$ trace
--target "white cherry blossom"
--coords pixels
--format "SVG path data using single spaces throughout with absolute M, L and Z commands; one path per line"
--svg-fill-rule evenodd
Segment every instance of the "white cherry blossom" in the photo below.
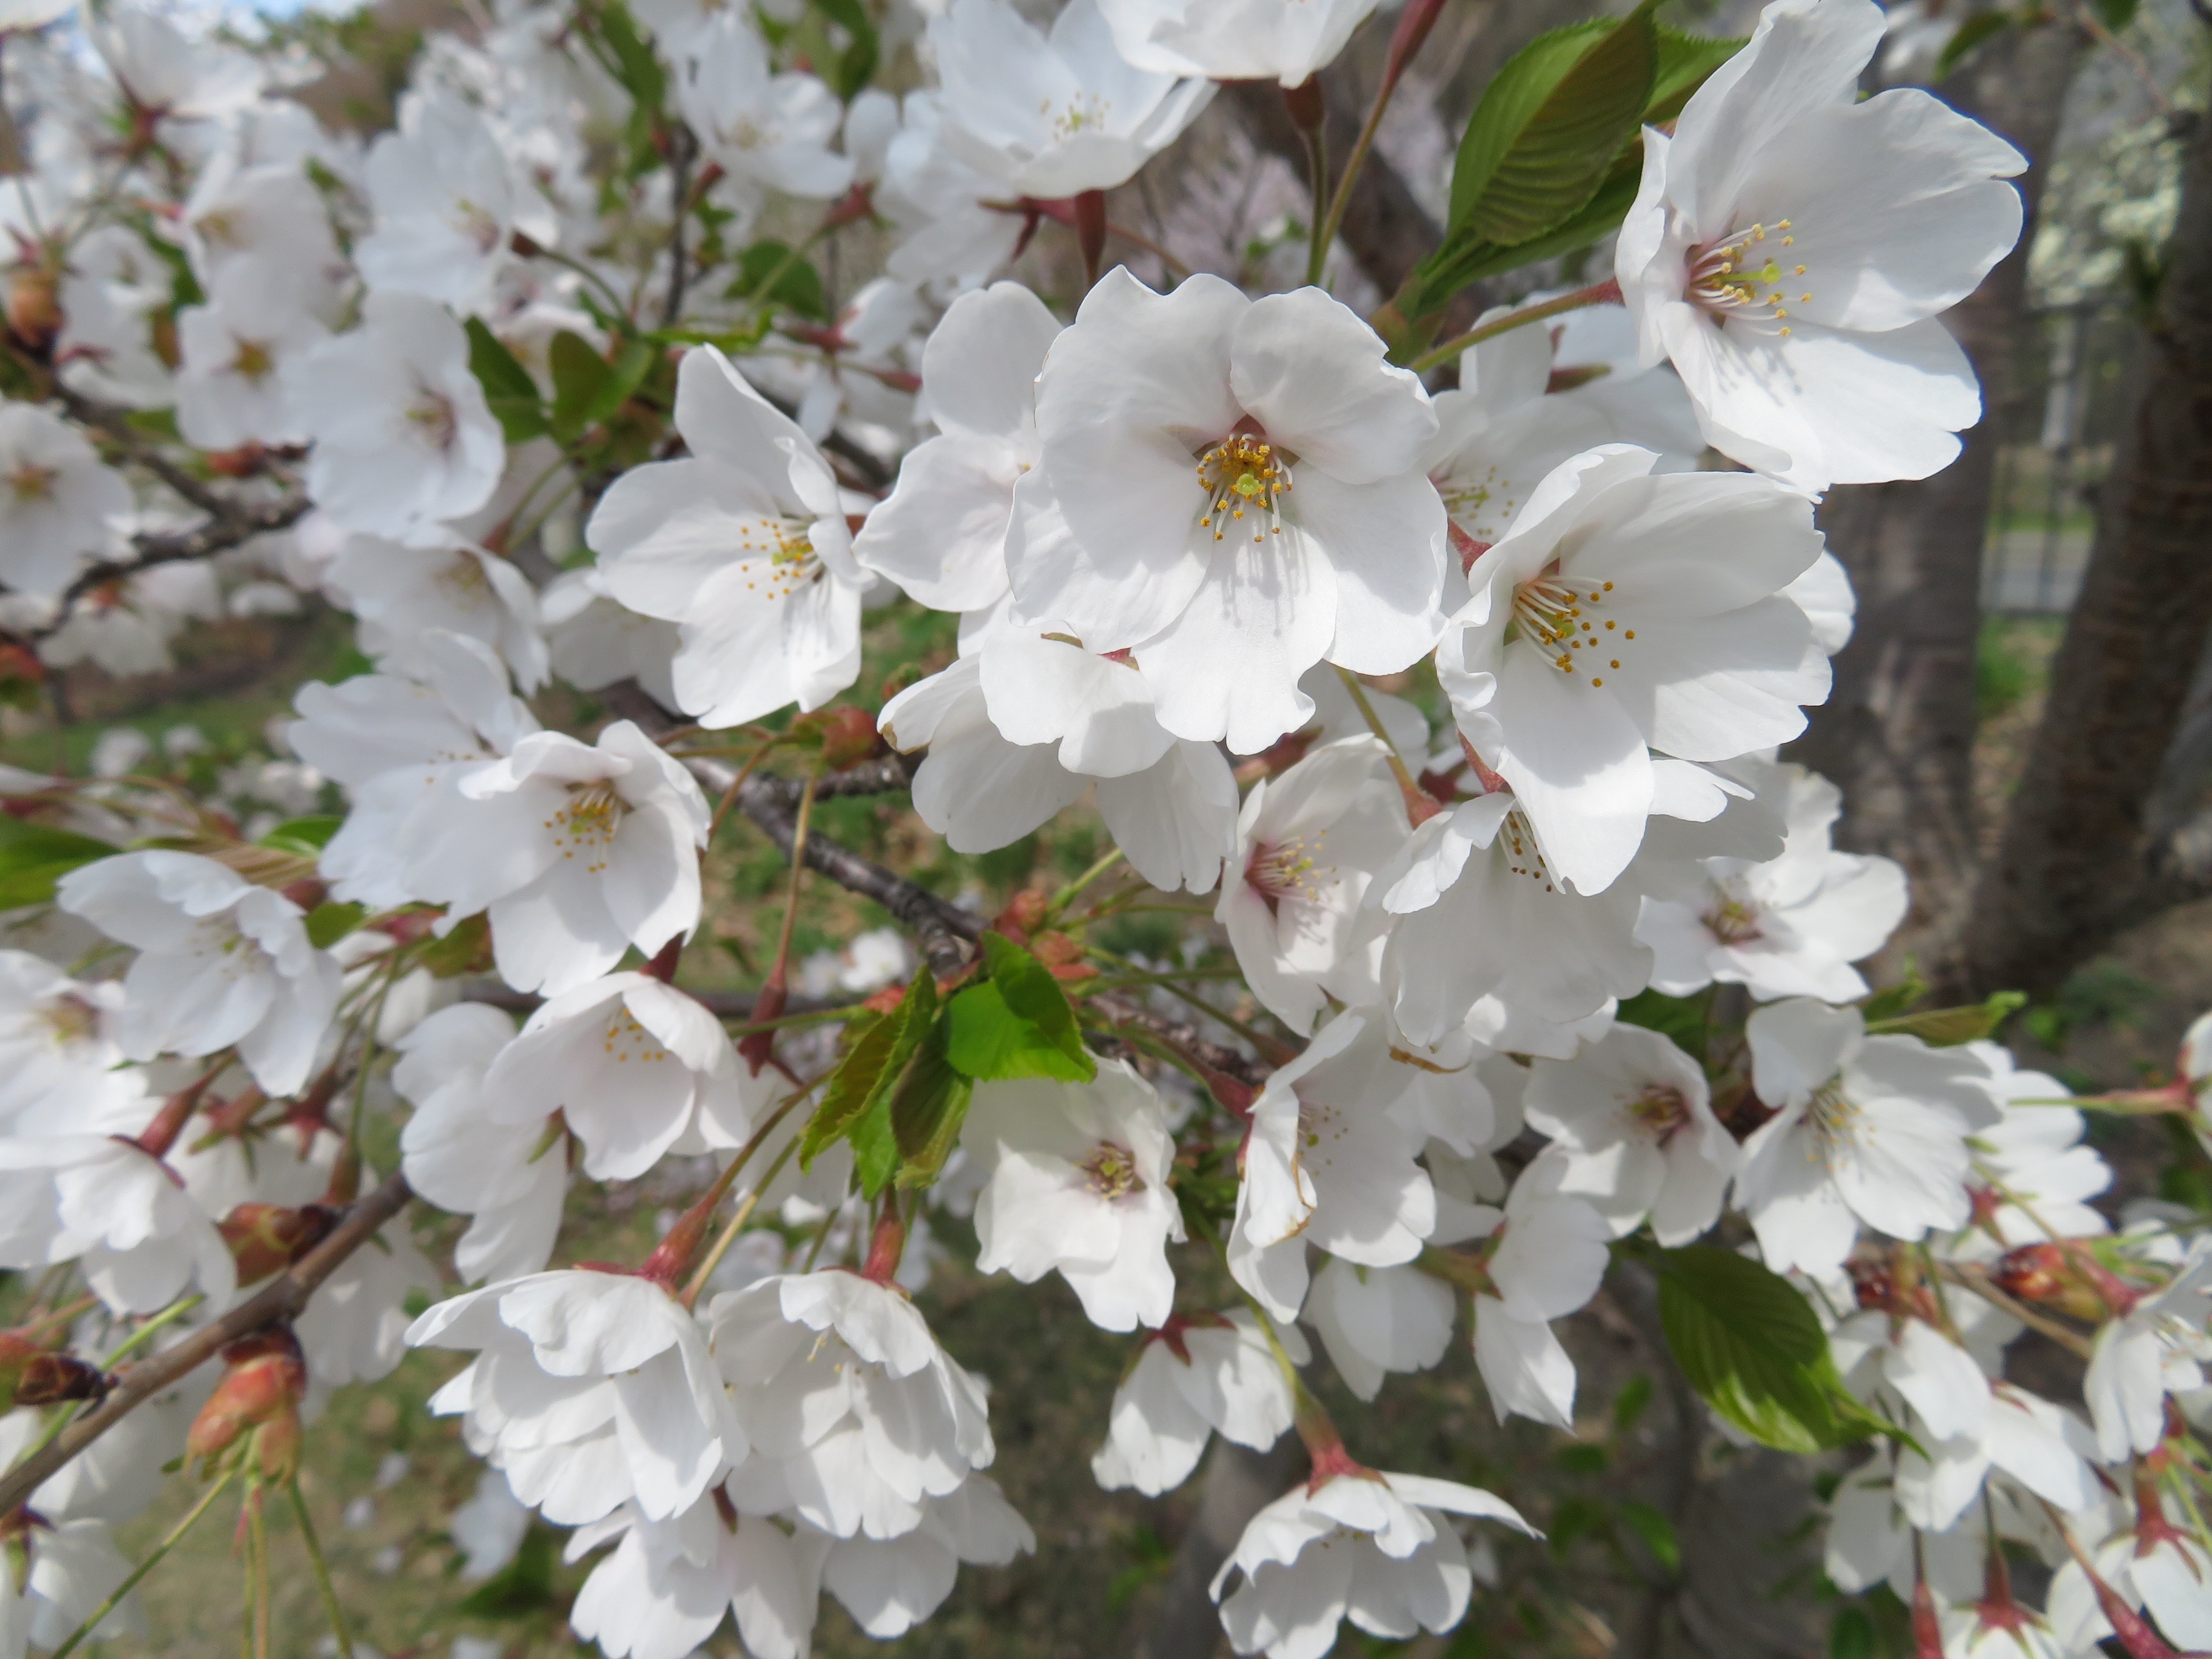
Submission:
M 1265 1450 L 1292 1425 L 1295 1403 L 1267 1336 L 1249 1310 L 1236 1308 L 1225 1313 L 1171 1316 L 1158 1331 L 1146 1333 L 1139 1357 L 1116 1389 L 1108 1420 L 1108 1442 L 1091 1460 L 1093 1474 L 1106 1490 L 1133 1488 L 1151 1497 L 1178 1487 L 1194 1470 L 1212 1434 L 1251 1449 Z M 1296 1327 L 1285 1327 L 1277 1334 L 1291 1360 L 1302 1364 L 1310 1356 Z
M 308 490 L 319 507 L 350 531 L 410 541 L 437 534 L 434 523 L 471 512 L 488 499 L 501 477 L 506 448 L 479 382 L 469 368 L 467 339 L 460 325 L 437 304 L 417 295 L 373 292 L 364 302 L 362 326 L 286 358 L 280 377 L 293 414 L 315 441 L 307 470 Z
M 1018 283 L 1006 282 L 961 295 L 948 307 L 923 349 L 921 368 L 925 405 L 940 431 L 906 453 L 895 489 L 871 514 L 853 542 L 854 558 L 863 567 L 890 577 L 913 598 L 935 609 L 967 612 L 992 605 L 1007 592 L 1005 550 L 1016 483 L 1038 458 L 1034 384 L 1060 325 L 1039 299 Z
M 414 1190 L 441 1209 L 471 1216 L 471 1225 L 454 1248 L 454 1264 L 465 1281 L 501 1281 L 543 1271 L 553 1251 L 570 1175 L 566 1145 L 544 1113 L 535 1123 L 500 1121 L 485 1110 L 482 1096 L 484 1073 L 516 1035 L 513 1019 L 501 1011 L 478 1004 L 462 1004 L 434 1012 L 398 1039 L 392 1085 L 415 1109 L 402 1131 L 402 1170 Z
M 1898 1239 L 1914 1241 L 1931 1231 L 1956 1231 L 1967 1218 L 1968 1135 L 1997 1118 L 1985 1062 L 1966 1050 L 1932 1048 L 1908 1036 L 1867 1036 L 1859 1012 L 1796 998 L 1759 1008 L 1747 1024 L 1758 1097 L 1777 1112 L 1744 1143 L 1734 1201 L 1748 1213 L 1766 1264 L 1777 1271 L 1829 1272 L 1844 1258 L 1862 1223 Z
M 289 1095 L 306 1082 L 339 994 L 339 970 L 329 954 L 310 945 L 299 905 L 274 890 L 254 884 L 212 858 L 156 849 L 96 860 L 63 877 L 56 902 L 140 952 L 126 975 L 125 1006 L 115 1024 L 115 1041 L 127 1057 L 144 1060 L 163 1052 L 200 1056 L 233 1046 L 261 1086 L 272 1095 Z
M 118 542 L 115 522 L 132 509 L 130 486 L 120 474 L 105 465 L 82 435 L 43 407 L 19 401 L 0 403 L 0 580 L 11 588 L 41 597 L 58 597 L 84 564 L 112 556 Z
M 1657 795 L 1652 751 L 1693 763 L 1721 762 L 1795 738 L 1805 728 L 1801 705 L 1826 700 L 1830 671 L 1803 612 L 1779 591 L 1811 565 L 1822 546 L 1806 501 L 1766 479 L 1741 474 L 1656 472 L 1652 452 L 1608 444 L 1564 462 L 1537 487 L 1505 536 L 1468 568 L 1470 600 L 1446 631 L 1437 665 L 1462 732 L 1482 762 L 1505 781 L 1539 838 L 1554 876 L 1585 895 L 1604 890 L 1635 856 Z
M 1498 1522 L 1533 1536 L 1533 1530 L 1514 1508 L 1486 1491 L 1431 1477 L 1364 1470 L 1322 1475 L 1287 1492 L 1255 1515 L 1212 1583 L 1233 1649 L 1240 1655 L 1265 1652 L 1270 1659 L 1321 1659 L 1333 1649 L 1342 1620 L 1376 1637 L 1400 1640 L 1455 1626 L 1465 1610 L 1474 1582 L 1466 1547 L 1450 1516 Z M 1231 1578 L 1241 1575 L 1242 1583 L 1223 1599 Z
M 977 1086 L 962 1130 L 962 1146 L 988 1172 L 975 1206 L 979 1272 L 1008 1271 L 1026 1284 L 1057 1269 L 1077 1293 L 1091 1322 L 1108 1330 L 1161 1326 L 1173 1310 L 1175 1280 L 1164 1248 L 1185 1238 L 1182 1215 L 1165 1182 L 1176 1152 L 1164 1103 L 1126 1061 L 1101 1061 L 1096 1079 L 1088 1084 L 1035 1079 L 984 1083 Z
M 1314 289 L 1252 301 L 1220 279 L 1200 274 L 1161 296 L 1117 268 L 1090 291 L 1073 325 L 1057 339 L 1037 383 L 1040 460 L 1019 482 L 1008 564 L 1017 611 L 1060 619 L 1094 653 L 1130 649 L 1153 690 L 1162 724 L 1177 735 L 1255 754 L 1311 714 L 1297 680 L 1321 659 L 1362 673 L 1396 672 L 1420 657 L 1438 637 L 1445 542 L 1444 508 L 1417 460 L 1437 418 L 1416 377 L 1384 362 L 1383 343 L 1346 307 Z
M 680 1514 L 746 1451 L 747 1444 L 698 1322 L 661 1285 L 619 1273 L 574 1270 L 544 1273 L 488 1286 L 433 1306 L 405 1333 L 408 1345 L 474 1351 L 477 1357 L 432 1398 L 434 1412 L 464 1416 L 463 1431 L 473 1448 L 505 1473 L 517 1497 L 555 1521 L 572 1525 L 599 1519 L 628 1500 L 655 1519 Z
M 999 182 L 1006 196 L 1056 199 L 1122 185 L 1152 155 L 1175 140 L 1211 100 L 1214 88 L 1203 76 L 1188 78 L 1136 68 L 1118 52 L 1099 0 L 1068 0 L 1044 34 L 1005 0 L 953 0 L 930 24 L 927 36 L 941 82 L 939 141 L 963 161 Z
M 1740 760 L 1727 769 L 1778 799 L 1788 824 L 1782 856 L 1761 863 L 1727 857 L 1705 859 L 1687 884 L 1646 896 L 1635 934 L 1655 951 L 1654 987 L 1670 995 L 1686 996 L 1715 981 L 1744 984 L 1757 1000 L 1808 994 L 1838 1003 L 1866 995 L 1867 981 L 1851 964 L 1875 952 L 1905 915 L 1909 902 L 1904 871 L 1886 857 L 1840 852 L 1829 844 L 1830 828 L 1841 811 L 1841 793 L 1829 781 L 1799 768 Z
M 1100 8 L 1113 32 L 1115 46 L 1133 65 L 1158 73 L 1202 76 L 1217 80 L 1273 79 L 1286 88 L 1297 87 L 1334 60 L 1358 26 L 1376 9 L 1376 0 L 1100 0 Z
M 405 821 L 399 842 L 405 884 L 420 898 L 447 906 L 449 921 L 483 911 L 490 923 L 499 972 L 514 987 L 557 997 L 610 970 L 632 946 L 649 957 L 697 925 L 701 900 L 698 850 L 707 841 L 709 809 L 691 775 L 626 720 L 605 727 L 593 745 L 560 732 L 534 732 L 518 738 L 505 757 L 457 771 L 449 791 L 434 790 Z
M 414 294 L 447 305 L 464 315 L 488 312 L 514 235 L 549 246 L 558 240 L 557 222 L 532 180 L 518 168 L 484 118 L 449 90 L 429 87 L 401 100 L 398 129 L 378 137 L 363 168 L 376 226 L 356 249 L 356 262 L 370 290 Z
M 1958 433 L 1982 414 L 1973 369 L 1936 316 L 1972 292 L 2019 237 L 2023 211 L 2018 193 L 1999 180 L 2024 170 L 2027 159 L 1993 133 L 1917 88 L 1896 88 L 1861 101 L 1857 81 L 1882 37 L 1883 13 L 1869 0 L 1775 0 L 1765 9 L 1751 41 L 1692 94 L 1669 137 L 1646 130 L 1643 185 L 1617 239 L 1616 269 L 1625 301 L 1638 323 L 1644 362 L 1673 360 L 1714 447 L 1799 489 L 1929 476 L 1958 455 Z
M 1405 801 L 1389 771 L 1389 754 L 1379 738 L 1356 735 L 1316 749 L 1279 776 L 1258 781 L 1245 799 L 1238 823 L 1237 841 L 1214 918 L 1224 927 L 1247 981 L 1264 1006 L 1297 1032 L 1311 1031 L 1331 998 L 1357 1005 L 1376 1002 L 1381 953 L 1389 918 L 1367 904 L 1371 883 L 1400 854 L 1410 833 Z
M 754 1111 L 769 1085 L 743 1066 L 719 1023 L 694 999 L 646 973 L 613 973 L 550 998 L 489 1064 L 481 1080 L 478 1109 L 489 1122 L 544 1135 L 545 1119 L 556 1109 L 581 1146 L 583 1171 L 596 1179 L 634 1179 L 669 1153 L 736 1148 L 748 1139 Z
M 672 674 L 679 706 L 711 728 L 743 724 L 795 702 L 806 711 L 849 686 L 859 670 L 860 600 L 867 580 L 854 561 L 835 475 L 809 438 L 763 398 L 716 349 L 702 346 L 686 354 L 679 371 L 675 422 L 692 453 L 685 459 L 641 466 L 623 476 L 601 499 L 586 530 L 607 592 L 631 610 L 681 625 Z
M 1532 1065 L 1523 1104 L 1529 1126 L 1553 1139 L 1544 1157 L 1563 1165 L 1557 1191 L 1581 1198 L 1604 1217 L 1616 1237 L 1632 1231 L 1648 1218 L 1657 1242 L 1668 1248 L 1689 1243 L 1717 1222 L 1737 1159 L 1737 1145 L 1711 1112 L 1706 1077 L 1698 1065 L 1663 1035 L 1623 1023 L 1568 1061 L 1538 1059 Z

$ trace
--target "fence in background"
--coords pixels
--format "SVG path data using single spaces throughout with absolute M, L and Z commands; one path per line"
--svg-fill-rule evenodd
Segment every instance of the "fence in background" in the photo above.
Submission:
M 2121 425 L 2120 380 L 2131 324 L 2124 309 L 2109 299 L 2042 309 L 2033 313 L 2019 368 L 2023 394 L 1994 416 L 2002 429 L 1984 554 L 1982 607 L 1986 613 L 2063 613 L 2072 607 L 2094 534 L 2097 495 L 2112 465 L 2114 437 Z

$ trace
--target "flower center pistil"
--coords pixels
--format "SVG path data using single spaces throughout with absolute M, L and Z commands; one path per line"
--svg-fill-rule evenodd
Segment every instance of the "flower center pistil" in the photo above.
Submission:
M 565 859 L 574 859 L 581 852 L 590 873 L 604 872 L 607 866 L 607 850 L 612 846 L 628 805 L 610 783 L 601 781 L 568 784 L 567 801 L 544 822 Z
M 1321 867 L 1316 855 L 1321 853 L 1328 831 L 1322 830 L 1314 836 L 1310 853 L 1304 835 L 1294 835 L 1275 843 L 1256 843 L 1248 860 L 1245 882 L 1263 897 L 1273 915 L 1283 899 L 1292 897 L 1313 898 L 1316 892 L 1313 873 Z
M 1230 524 L 1245 520 L 1248 513 L 1267 521 L 1264 529 L 1255 523 L 1252 540 L 1260 543 L 1267 533 L 1280 534 L 1279 498 L 1293 487 L 1287 459 L 1258 432 L 1237 431 L 1199 456 L 1195 472 L 1206 496 L 1206 507 L 1197 521 L 1201 527 L 1212 527 L 1214 540 L 1223 540 Z
M 452 400 L 441 392 L 426 386 L 418 387 L 417 398 L 405 410 L 406 422 L 435 450 L 441 453 L 451 449 L 458 438 L 459 417 Z
M 231 368 L 233 373 L 257 386 L 273 372 L 276 364 L 270 342 L 240 337 L 235 340 L 236 351 Z
M 1763 938 L 1762 913 L 1759 908 L 1747 899 L 1735 893 L 1723 893 L 1701 919 L 1705 927 L 1719 943 L 1733 945 L 1753 942 Z
M 1144 1183 L 1136 1169 L 1133 1154 L 1124 1147 L 1110 1142 L 1100 1142 L 1077 1165 L 1085 1172 L 1090 1190 L 1108 1200 L 1118 1200 L 1142 1188 Z
M 1790 289 L 1797 289 L 1796 303 L 1809 302 L 1814 295 L 1802 286 L 1808 268 L 1802 263 L 1784 263 L 1790 257 L 1766 245 L 1777 236 L 1781 250 L 1794 246 L 1790 221 L 1784 219 L 1771 229 L 1759 223 L 1692 252 L 1686 289 L 1688 299 L 1723 322 L 1738 321 L 1763 329 L 1772 324 L 1784 337 L 1792 332 L 1786 322 Z
M 1497 845 L 1502 849 L 1509 872 L 1540 885 L 1547 894 L 1558 891 L 1526 816 L 1516 806 L 1509 811 L 1498 830 Z
M 58 472 L 58 469 L 27 461 L 20 464 L 8 474 L 8 483 L 16 500 L 24 502 L 44 501 L 51 497 Z
M 824 566 L 810 543 L 811 525 L 798 521 L 765 517 L 744 522 L 738 544 L 742 556 L 738 567 L 748 590 L 768 601 L 781 601 L 824 576 Z
M 1554 562 L 1536 575 L 1515 586 L 1506 639 L 1525 638 L 1565 674 L 1589 673 L 1592 687 L 1603 687 L 1605 672 L 1621 668 L 1620 651 L 1635 637 L 1635 629 L 1625 626 L 1621 619 L 1589 615 L 1608 605 L 1615 584 L 1607 580 L 1583 586 L 1562 575 Z
M 1688 1103 L 1680 1091 L 1672 1085 L 1653 1083 L 1625 1103 L 1628 1113 L 1658 1146 L 1665 1147 L 1677 1133 L 1688 1125 L 1692 1117 Z
M 1840 1073 L 1814 1092 L 1807 1106 L 1805 1120 L 1813 1134 L 1823 1158 L 1838 1146 L 1849 1144 L 1857 1138 L 1861 1114 L 1858 1107 L 1846 1095 L 1844 1076 Z
M 1040 103 L 1039 113 L 1048 118 L 1054 142 L 1065 143 L 1084 131 L 1103 128 L 1111 108 L 1111 101 L 1098 93 L 1085 91 L 1073 96 L 1056 112 L 1049 97 Z
M 603 1051 L 617 1063 L 626 1063 L 633 1060 L 647 1064 L 665 1060 L 670 1057 L 661 1042 L 638 1022 L 625 1003 L 617 1003 L 611 1013 L 603 1040 Z

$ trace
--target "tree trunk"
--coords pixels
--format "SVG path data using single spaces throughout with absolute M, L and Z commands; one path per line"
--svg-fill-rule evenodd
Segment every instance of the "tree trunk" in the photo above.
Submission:
M 2020 370 L 2035 343 L 2027 331 L 2027 269 L 2038 205 L 2068 88 L 2087 45 L 2080 31 L 2057 24 L 2006 31 L 1990 40 L 1940 88 L 1955 106 L 2003 134 L 2030 159 L 2030 169 L 2017 180 L 2027 213 L 2020 244 L 1946 319 L 1981 378 L 1985 410 L 1953 465 L 1927 480 L 1836 489 L 1820 514 L 1831 548 L 1850 572 L 1860 605 L 1855 637 L 1835 660 L 1835 689 L 1790 755 L 1840 785 L 1845 805 L 1839 843 L 1897 860 L 1910 876 L 1916 907 L 1896 949 L 1954 933 L 1978 857 L 1972 771 L 1982 552 L 2000 438 L 2009 414 L 2032 391 Z
M 1295 1434 L 1285 1433 L 1267 1452 L 1255 1452 L 1218 1437 L 1207 1455 L 1198 1507 L 1177 1548 L 1162 1604 L 1136 1650 L 1138 1659 L 1211 1659 L 1224 1646 L 1224 1633 L 1209 1588 L 1215 1575 L 1235 1548 L 1249 1521 L 1260 1510 L 1288 1490 L 1304 1467 L 1304 1451 Z
M 2056 661 L 2048 702 L 1996 860 L 1979 886 L 1964 941 L 1962 981 L 1968 986 L 2048 992 L 2130 921 L 2155 908 L 2161 894 L 2145 879 L 2163 867 L 2145 817 L 2212 623 L 2212 120 L 2198 114 L 2191 122 L 2179 213 L 2145 356 L 2141 398 L 2121 442 L 2080 597 Z

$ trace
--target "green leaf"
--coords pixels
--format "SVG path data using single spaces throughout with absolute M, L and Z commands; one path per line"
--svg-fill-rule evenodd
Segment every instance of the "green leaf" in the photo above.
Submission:
M 1611 1407 L 1612 1424 L 1616 1433 L 1625 1432 L 1632 1429 L 1648 1407 L 1655 1390 L 1651 1380 L 1647 1375 L 1638 1374 L 1630 1377 L 1622 1386 Z
M 1869 1035 L 1903 1035 L 1914 1036 L 1933 1046 L 1954 1046 L 1990 1037 L 2029 1000 L 2024 992 L 2007 991 L 1994 994 L 1980 1004 L 1925 1011 L 1867 1023 Z
M 50 901 L 60 878 L 77 867 L 118 854 L 121 849 L 109 843 L 76 833 L 0 813 L 0 909 L 11 909 Z
M 1845 1603 L 1838 1609 L 1831 1626 L 1827 1650 L 1828 1659 L 1877 1659 L 1881 1646 L 1875 1623 L 1865 1607 L 1855 1601 Z
M 623 0 L 605 0 L 595 9 L 594 17 L 599 33 L 616 56 L 618 80 L 636 103 L 658 107 L 666 95 L 665 73 L 651 47 L 639 32 Z
M 916 971 L 897 1007 L 867 1025 L 854 1041 L 826 1085 L 823 1099 L 806 1126 L 799 1145 L 799 1166 L 806 1170 L 823 1150 L 847 1135 L 877 1107 L 886 1107 L 891 1092 L 912 1054 L 935 1019 L 938 1008 L 934 979 L 926 969 Z M 889 1126 L 886 1111 L 880 1138 L 888 1143 Z M 861 1143 L 855 1139 L 856 1157 Z
M 1463 137 L 1454 168 L 1447 242 L 1465 238 L 1510 245 L 1528 241 L 1565 221 L 1591 198 L 1632 137 L 1652 95 L 1659 49 L 1649 0 L 1620 20 L 1571 25 L 1539 37 L 1510 59 L 1486 90 Z
M 991 978 L 956 994 L 947 1006 L 946 1054 L 951 1066 L 969 1078 L 982 1080 L 1042 1077 L 1085 1082 L 1096 1078 L 1096 1060 L 1085 1047 L 1064 992 L 1042 963 L 1005 935 L 988 932 L 981 941 Z
M 545 410 L 537 384 L 529 373 L 479 318 L 471 318 L 466 322 L 470 369 L 482 387 L 491 413 L 499 422 L 507 442 L 519 445 L 546 430 Z
M 1652 93 L 1640 119 L 1644 125 L 1656 125 L 1676 118 L 1688 100 L 1712 74 L 1748 43 L 1748 38 L 1710 38 L 1691 34 L 1662 24 L 1656 27 L 1656 60 Z
M 1621 1522 L 1642 1540 L 1662 1571 L 1671 1575 L 1679 1571 L 1680 1565 L 1680 1549 L 1674 1526 L 1665 1515 L 1650 1504 L 1634 1499 L 1621 1499 L 1617 1505 Z
M 2137 0 L 2095 0 L 2096 9 L 2100 20 L 2107 28 L 2116 33 L 2126 29 L 2133 22 L 2138 9 Z
M 793 257 L 790 246 L 778 240 L 762 240 L 747 247 L 738 260 L 738 272 L 724 297 L 735 300 L 767 298 L 811 320 L 825 323 L 830 319 L 826 290 L 817 269 L 803 257 Z
M 1995 8 L 1972 15 L 1960 23 L 1946 42 L 1936 60 L 1932 78 L 1936 83 L 1947 79 L 1979 46 L 1994 35 L 2014 26 L 2015 20 L 2002 8 Z M 2109 23 L 2109 10 L 2124 8 L 2131 15 L 2133 9 L 2132 0 L 2121 0 L 2116 8 L 2111 0 L 2099 0 L 2099 9 Z
M 1786 1281 L 1754 1260 L 1715 1246 L 1690 1246 L 1660 1253 L 1660 1315 L 1671 1351 L 1685 1378 L 1719 1415 L 1763 1444 L 1793 1452 L 1809 1453 L 1860 1440 L 1882 1425 L 1844 1389 L 1818 1319 L 1803 1297 Z
M 1909 1012 L 1926 993 L 1928 987 L 1918 971 L 1916 959 L 1907 957 L 1903 980 L 1874 992 L 1859 1005 L 1863 1018 L 1871 1025 L 1895 1018 Z
M 1713 992 L 1710 988 L 1685 998 L 1671 997 L 1650 988 L 1619 1005 L 1617 1019 L 1663 1034 L 1702 1066 L 1707 1051 L 1709 1017 Z
M 1622 36 L 1641 9 L 1613 25 L 1600 19 L 1557 30 L 1529 44 L 1493 80 L 1464 136 L 1454 174 L 1450 228 L 1438 248 L 1424 262 L 1398 308 L 1410 318 L 1433 314 L 1469 282 L 1587 247 L 1616 228 L 1636 198 L 1643 173 L 1638 125 L 1671 121 L 1711 74 L 1747 43 L 1741 40 L 1703 38 L 1656 25 L 1649 27 L 1650 74 L 1641 107 L 1625 119 L 1626 96 L 1639 58 L 1638 31 Z M 1476 219 L 1487 186 L 1500 180 L 1534 184 L 1550 178 L 1556 212 L 1533 215 L 1547 222 L 1528 230 L 1528 213 Z M 1557 104 L 1565 116 L 1579 105 L 1579 115 L 1554 127 L 1538 119 Z M 1522 156 L 1514 147 L 1547 136 L 1555 143 Z M 1607 130 L 1617 133 L 1612 151 L 1597 154 Z M 1621 100 L 1601 108 L 1601 94 Z M 1587 171 L 1568 165 L 1577 154 Z
M 624 343 L 606 375 L 583 412 L 583 426 L 586 428 L 609 421 L 635 391 L 656 362 L 659 353 L 653 344 L 641 338 L 630 338 Z
M 525 1534 L 514 1558 L 505 1567 L 458 1602 L 458 1611 L 472 1618 L 511 1619 L 547 1608 L 555 1602 L 554 1574 L 556 1551 L 554 1534 L 545 1527 L 532 1524 Z
M 365 907 L 358 903 L 326 902 L 309 911 L 305 918 L 304 926 L 309 942 L 318 949 L 327 949 L 337 941 L 356 930 L 368 915 Z
M 880 58 L 880 40 L 877 28 L 859 0 L 817 0 L 818 10 L 844 30 L 849 38 L 829 79 L 842 100 L 849 102 L 869 83 Z
M 588 413 L 611 383 L 611 372 L 606 360 L 585 338 L 565 328 L 555 335 L 549 353 L 555 387 L 550 425 L 554 439 L 563 445 L 574 443 L 589 423 Z
M 938 1042 L 933 1041 L 917 1048 L 890 1103 L 889 1115 L 900 1163 L 895 1181 L 902 1188 L 926 1187 L 934 1182 L 957 1143 L 973 1092 L 973 1080 L 952 1068 Z
M 325 849 L 344 820 L 337 815 L 315 815 L 287 820 L 269 830 L 259 840 L 258 845 L 289 852 L 304 852 L 311 857 Z

